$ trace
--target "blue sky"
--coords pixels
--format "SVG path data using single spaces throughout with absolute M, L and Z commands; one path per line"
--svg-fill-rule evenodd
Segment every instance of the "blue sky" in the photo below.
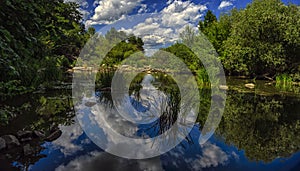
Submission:
M 225 12 L 235 7 L 239 8 L 243 8 L 253 0 L 64 0 L 67 1 L 78 2 L 81 6 L 81 10 L 84 14 L 86 20 L 93 21 L 93 24 L 100 25 L 117 20 L 125 16 L 132 15 L 140 13 L 146 13 L 144 12 L 150 13 L 159 12 L 170 5 L 176 1 L 188 2 L 193 3 L 196 5 L 206 5 L 207 9 L 211 10 L 218 16 L 223 12 Z M 300 5 L 300 0 L 282 0 L 282 2 L 286 3 L 292 3 Z
M 95 0 L 65 0 L 79 3 L 81 6 L 80 10 L 84 17 L 84 22 L 87 27 L 93 26 L 98 31 L 104 33 L 112 27 L 114 27 L 119 30 L 122 30 L 128 33 L 132 33 L 142 38 L 145 44 L 145 49 L 155 49 L 169 45 L 177 41 L 179 33 L 188 25 L 192 26 L 197 32 L 197 24 L 203 17 L 207 10 L 212 10 L 217 17 L 221 14 L 227 12 L 233 8 L 245 8 L 247 4 L 251 2 L 251 0 Z M 300 0 L 283 0 L 284 3 L 292 3 L 300 5 Z

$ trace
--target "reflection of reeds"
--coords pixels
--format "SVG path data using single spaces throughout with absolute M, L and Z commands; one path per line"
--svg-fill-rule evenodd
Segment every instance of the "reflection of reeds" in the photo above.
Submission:
M 168 140 L 164 142 L 159 142 L 167 144 L 174 145 L 183 139 L 186 139 L 188 143 L 193 143 L 188 131 L 194 123 L 189 123 L 186 118 L 193 108 L 198 101 L 194 99 L 196 98 L 195 94 L 187 93 L 188 92 L 198 92 L 198 90 L 192 91 L 180 92 L 179 88 L 173 78 L 163 73 L 156 72 L 158 73 L 150 73 L 156 79 L 151 84 L 161 93 L 159 97 L 157 97 L 154 95 L 150 95 L 147 100 L 151 99 L 154 101 L 148 101 L 151 106 L 151 110 L 148 111 L 149 113 L 146 120 L 152 120 L 157 116 L 161 116 L 153 122 L 143 126 L 146 126 L 141 130 L 152 137 L 156 137 L 162 134 L 164 140 Z M 133 97 L 132 105 L 136 107 L 144 103 L 144 100 L 142 99 L 140 91 L 143 87 L 141 84 L 146 74 L 147 73 L 139 73 L 133 80 L 130 85 L 129 90 L 129 96 Z M 97 83 L 99 83 L 100 87 L 109 87 L 114 73 L 99 73 L 97 76 Z M 101 92 L 98 99 L 100 103 L 107 104 L 107 107 L 113 108 L 113 102 L 111 92 Z M 183 91 L 188 90 L 188 87 L 184 87 Z M 121 96 L 120 99 L 124 99 Z M 166 135 L 164 134 L 169 131 Z
M 188 143 L 193 143 L 192 139 L 189 134 L 189 130 L 192 124 L 187 122 L 186 118 L 185 118 L 190 111 L 185 108 L 186 106 L 181 104 L 181 96 L 178 87 L 177 88 L 177 89 L 172 91 L 169 95 L 168 93 L 168 98 L 164 98 L 160 103 L 160 106 L 158 112 L 160 112 L 160 117 L 156 121 L 151 124 L 147 130 L 148 131 L 154 133 L 154 136 L 156 137 L 160 135 L 163 136 L 159 139 L 162 139 L 167 140 L 159 143 L 165 143 L 165 145 L 171 145 L 169 146 L 176 145 L 180 140 L 181 142 L 182 138 L 186 139 Z M 168 131 L 170 131 L 166 134 L 163 134 L 167 132 Z M 154 141 L 158 139 L 156 138 L 155 138 Z
M 101 90 L 99 89 L 106 88 L 110 88 L 111 86 L 112 79 L 114 75 L 114 72 L 108 70 L 106 71 L 107 70 L 99 72 L 98 71 L 96 78 L 96 89 Z

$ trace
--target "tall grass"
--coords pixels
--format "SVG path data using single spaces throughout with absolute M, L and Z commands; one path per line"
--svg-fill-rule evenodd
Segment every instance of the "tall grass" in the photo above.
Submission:
M 277 76 L 276 77 L 276 88 L 278 88 L 282 90 L 288 90 L 292 89 L 293 82 L 293 78 L 288 74 L 284 73 L 285 74 L 281 74 Z

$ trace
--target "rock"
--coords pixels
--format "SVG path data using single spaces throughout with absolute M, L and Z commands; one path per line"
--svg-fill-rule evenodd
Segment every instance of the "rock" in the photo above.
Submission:
M 245 84 L 245 87 L 251 89 L 255 88 L 255 84 L 251 83 L 247 83 L 249 84 Z
M 106 88 L 101 88 L 100 91 L 111 91 L 111 88 L 109 87 L 104 87 Z
M 4 139 L 8 148 L 12 148 L 13 147 L 21 145 L 20 144 L 18 140 L 15 136 L 11 135 L 3 135 L 5 136 L 0 137 Z
M 30 137 L 26 137 L 28 138 L 23 138 L 19 141 L 23 142 L 27 142 L 32 140 L 32 138 Z
M 51 127 L 50 125 L 50 134 L 51 134 L 56 131 L 60 129 L 58 127 L 55 123 L 52 123 Z
M 90 107 L 94 106 L 95 105 L 97 104 L 94 102 L 87 102 L 86 101 L 85 106 Z
M 224 90 L 228 90 L 230 88 L 226 85 L 221 85 L 220 84 L 219 89 Z
M 273 84 L 272 82 L 267 82 L 269 83 L 266 83 L 264 84 L 269 86 Z
M 37 138 L 44 138 L 45 136 L 44 132 L 35 130 L 34 132 L 33 130 L 33 136 Z
M 52 133 L 46 138 L 45 137 L 45 141 L 50 141 L 48 142 L 53 141 L 57 139 L 61 136 L 62 132 L 61 130 L 56 130 L 56 131 Z
M 32 137 L 32 131 L 18 131 L 17 133 L 17 137 L 20 138 L 25 138 Z
M 6 148 L 6 143 L 4 139 L 2 138 L 0 138 L 0 151 Z
M 31 148 L 30 144 L 26 144 L 23 148 L 24 155 L 27 156 L 33 154 L 33 151 L 34 153 L 32 146 Z

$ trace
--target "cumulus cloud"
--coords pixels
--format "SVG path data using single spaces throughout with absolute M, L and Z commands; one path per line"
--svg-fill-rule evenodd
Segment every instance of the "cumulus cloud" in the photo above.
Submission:
M 180 0 L 176 0 L 170 4 L 165 8 L 162 11 L 162 24 L 166 26 L 173 26 L 180 25 L 184 25 L 188 23 L 192 23 L 199 20 L 202 15 L 201 12 L 207 9 L 208 8 L 204 5 L 197 5 L 193 3 L 190 1 L 186 1 L 184 2 Z
M 109 24 L 115 21 L 119 20 L 123 18 L 135 8 L 140 5 L 141 0 L 107 0 L 103 1 L 100 1 L 93 4 L 93 5 L 97 6 L 95 9 L 95 13 L 92 17 L 90 22 L 89 20 L 89 24 Z
M 150 47 L 156 47 L 165 44 L 170 44 L 176 42 L 178 38 L 179 33 L 188 25 L 197 30 L 196 24 L 197 24 L 203 14 L 203 11 L 207 10 L 207 7 L 204 5 L 196 4 L 190 1 L 186 1 L 178 0 L 173 1 L 169 0 L 166 7 L 159 12 L 152 15 L 143 22 L 129 29 L 120 29 L 123 31 L 134 34 L 142 38 L 145 44 L 146 51 L 152 51 Z
M 219 10 L 233 5 L 233 3 L 229 1 L 222 1 L 219 6 L 218 8 Z
M 141 4 L 141 6 L 139 10 L 138 9 L 138 14 L 144 13 L 148 12 L 147 5 L 148 4 Z
M 193 161 L 192 162 L 192 166 L 194 170 L 200 170 L 201 168 L 216 167 L 219 165 L 225 165 L 226 163 L 229 159 L 228 155 L 219 147 L 214 144 L 208 143 L 207 143 L 203 145 L 202 150 L 202 155 L 197 155 L 197 159 Z
M 52 142 L 53 145 L 60 149 L 61 152 L 66 156 L 71 155 L 79 151 L 83 150 L 82 146 L 79 144 L 74 143 L 74 140 L 77 140 L 83 133 L 83 132 L 79 124 L 76 121 L 76 123 L 70 126 L 60 126 L 60 130 L 62 130 L 62 135 L 56 140 Z M 83 144 L 89 142 L 87 138 L 86 140 L 83 141 Z
M 230 160 L 231 156 L 236 157 L 232 155 L 234 154 L 228 154 L 225 152 L 218 146 L 209 142 L 207 142 L 201 146 L 201 150 L 202 152 L 193 156 L 184 156 L 188 154 L 186 154 L 186 149 L 181 146 L 176 147 L 176 149 L 171 151 L 166 154 L 170 155 L 168 157 L 173 159 L 172 163 L 173 165 L 174 166 L 178 168 L 182 165 L 188 164 L 187 169 L 188 170 L 198 170 L 196 171 L 202 170 L 206 168 L 217 167 L 221 165 L 226 165 L 226 163 Z M 183 160 L 181 159 L 184 158 Z
M 54 171 L 82 171 L 80 170 L 91 171 L 104 170 L 117 171 L 121 170 L 126 171 L 139 170 L 143 170 L 162 171 L 163 169 L 159 158 L 155 158 L 143 160 L 130 160 L 122 158 L 117 157 L 104 152 L 93 151 L 95 152 L 90 152 L 89 154 L 81 156 L 68 163 L 67 165 L 61 165 Z

